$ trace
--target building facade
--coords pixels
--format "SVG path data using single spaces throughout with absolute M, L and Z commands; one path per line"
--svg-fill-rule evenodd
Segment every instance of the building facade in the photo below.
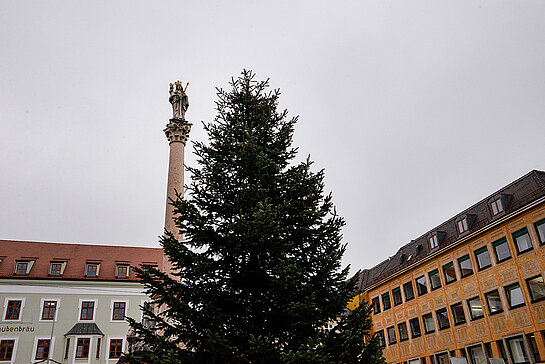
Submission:
M 159 248 L 48 243 L 0 240 L 0 332 L 0 363 L 34 363 L 49 358 L 61 363 L 116 363 L 128 344 L 126 338 L 129 327 L 124 317 L 128 316 L 140 320 L 142 316 L 141 307 L 151 300 L 143 293 L 143 287 L 136 277 L 130 266 L 151 265 L 163 271 L 163 251 Z
M 401 248 L 394 256 L 372 268 L 361 272 L 359 276 L 359 293 L 352 304 L 365 300 L 372 305 L 374 329 L 384 344 L 384 355 L 388 363 L 429 364 L 450 364 L 450 358 L 465 358 L 470 364 L 486 364 L 492 358 L 503 359 L 506 364 L 545 363 L 545 286 L 544 282 L 545 262 L 545 172 L 532 171 Z

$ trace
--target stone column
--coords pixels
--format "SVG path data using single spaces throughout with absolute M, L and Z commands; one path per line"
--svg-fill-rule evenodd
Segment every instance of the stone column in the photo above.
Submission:
M 183 195 L 184 185 L 184 152 L 186 143 L 192 124 L 182 119 L 176 119 L 172 118 L 164 130 L 166 137 L 169 142 L 170 150 L 168 175 L 166 208 L 165 219 L 165 230 L 173 233 L 179 239 L 181 238 L 179 231 L 173 220 L 174 212 L 173 207 L 170 203 L 170 199 L 176 200 L 176 192 Z

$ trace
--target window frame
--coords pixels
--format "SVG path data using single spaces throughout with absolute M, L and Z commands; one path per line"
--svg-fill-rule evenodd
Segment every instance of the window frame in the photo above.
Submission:
M 48 359 L 49 355 L 53 352 L 54 344 L 54 336 L 53 338 L 49 337 L 35 337 L 32 353 L 34 360 L 37 360 Z M 46 341 L 48 342 L 47 349 L 47 353 L 46 355 L 44 350 L 41 357 L 38 357 L 38 352 L 40 348 L 40 341 Z
M 24 276 L 29 274 L 30 272 L 30 267 L 29 269 L 30 261 L 26 260 L 22 260 L 24 261 L 16 261 L 14 275 L 19 276 Z M 24 269 L 20 269 L 20 267 L 23 267 L 24 265 Z
M 476 296 L 466 300 L 466 301 L 470 315 L 469 316 L 471 320 L 472 321 L 480 319 L 484 317 L 485 315 L 485 310 L 481 299 L 480 296 Z M 481 312 L 483 313 L 479 316 L 475 316 L 473 315 L 473 311 L 471 307 L 470 301 L 474 301 L 476 299 L 478 300 L 481 307 Z
M 527 227 L 518 230 L 512 233 L 512 237 L 515 247 L 517 251 L 517 255 L 519 255 L 530 251 L 534 249 L 532 238 L 531 239 L 530 233 Z M 530 247 L 526 249 L 521 251 L 518 244 L 517 239 L 523 235 L 527 235 L 530 243 Z
M 524 293 L 522 288 L 519 282 L 517 282 L 508 285 L 504 287 L 504 290 L 508 304 L 509 311 L 510 310 L 515 309 L 526 305 L 526 302 L 524 298 Z M 521 296 L 523 302 L 515 305 L 511 305 L 511 293 L 512 289 L 516 288 L 517 286 L 520 291 Z
M 416 338 L 422 336 L 422 330 L 418 316 L 409 320 L 409 329 L 411 333 L 411 338 Z M 414 327 L 413 322 L 416 322 L 418 327 L 418 332 L 419 333 L 415 334 L 413 328 Z
M 118 300 L 114 299 L 112 300 L 111 301 L 111 312 L 110 321 L 113 322 L 125 322 L 125 318 L 127 315 L 128 307 L 128 303 L 130 303 L 126 300 Z M 118 319 L 115 318 L 116 310 L 116 304 L 120 304 L 121 302 L 123 305 L 123 317 L 122 319 L 116 318 Z
M 40 304 L 40 317 L 39 321 L 42 322 L 46 322 L 57 321 L 58 314 L 60 305 L 60 299 L 58 298 L 42 298 Z M 46 303 L 50 303 L 48 302 L 55 302 L 54 315 L 53 319 L 48 318 L 44 318 L 44 315 L 46 307 L 45 308 Z
M 489 314 L 489 316 L 495 315 L 500 313 L 504 312 L 503 303 L 501 298 L 501 294 L 499 290 L 497 289 L 484 293 L 486 294 L 484 294 Z M 490 306 L 490 303 L 489 296 L 493 293 L 496 292 L 498 295 L 501 307 L 500 309 L 494 312 L 492 312 L 492 310 Z
M 534 303 L 539 302 L 545 300 L 545 294 L 541 297 L 536 299 L 535 297 L 534 299 L 533 291 L 529 283 L 529 281 L 533 280 L 537 278 L 541 278 L 544 287 L 545 289 L 545 280 L 541 274 L 539 274 L 525 279 L 526 285 L 528 289 L 529 295 L 531 299 L 531 303 Z
M 457 231 L 459 235 L 461 235 L 469 231 L 469 223 L 467 217 L 463 217 L 456 221 L 456 223 Z
M 63 274 L 63 262 L 53 261 L 51 262 L 50 263 L 49 272 L 49 276 L 54 277 L 61 277 Z M 58 267 L 58 273 L 59 274 L 53 274 L 54 272 L 56 273 L 57 271 L 57 269 L 53 270 L 53 267 Z
M 384 347 L 382 348 L 386 347 L 386 339 L 384 334 L 384 330 L 382 328 L 381 330 L 375 331 L 375 335 L 378 337 L 379 341 L 379 346 Z
M 373 314 L 376 314 L 381 313 L 381 309 L 380 298 L 378 295 L 377 297 L 375 297 L 371 300 L 371 304 L 373 312 Z M 375 309 L 378 307 L 378 310 Z
M 130 275 L 130 264 L 126 263 L 116 263 L 115 272 L 115 278 L 118 279 L 128 279 Z M 122 272 L 125 271 L 126 275 L 120 275 L 120 272 Z
M 442 283 L 441 278 L 439 273 L 439 269 L 435 269 L 429 272 L 428 273 L 428 278 L 430 281 L 430 285 L 431 291 L 433 291 L 442 287 Z M 434 277 L 435 275 L 438 277 L 439 285 L 434 287 L 434 283 L 432 278 L 432 274 Z
M 108 337 L 108 349 L 107 356 L 108 360 L 119 359 L 122 355 L 125 349 L 125 341 L 123 337 Z M 120 351 L 118 356 L 112 356 L 112 342 L 115 341 L 121 341 L 120 350 Z
M 409 330 L 408 332 L 407 322 L 404 321 L 397 324 L 397 325 L 399 336 L 399 342 L 401 342 L 408 341 L 409 339 Z M 405 339 L 402 335 L 403 332 L 405 335 Z
M 92 262 L 86 262 L 85 271 L 85 277 L 88 278 L 97 278 L 99 277 L 100 263 Z M 89 275 L 89 269 L 91 267 L 95 267 L 94 272 L 96 274 L 92 275 Z
M 461 279 L 473 275 L 474 273 L 473 265 L 469 254 L 464 255 L 464 256 L 457 258 L 458 265 L 460 273 Z M 469 273 L 464 274 L 464 270 L 461 265 L 462 262 L 469 261 L 471 268 L 471 272 Z
M 485 269 L 490 268 L 493 264 L 492 265 L 492 260 L 486 245 L 482 247 L 473 251 L 475 258 L 477 262 L 478 271 L 481 271 Z M 489 264 L 485 266 L 481 267 L 480 262 L 478 256 L 484 252 L 485 252 L 485 250 L 488 256 Z
M 0 340 L 0 362 L 5 362 L 14 363 L 15 361 L 17 350 L 18 338 L 14 337 L 1 337 Z M 11 347 L 8 345 L 3 345 L 4 342 L 8 342 L 7 343 L 11 342 L 12 343 Z M 8 351 L 7 347 L 8 348 L 10 349 L 10 354 L 8 358 L 6 355 Z
M 416 278 L 415 281 L 417 289 L 418 297 L 419 297 L 428 293 L 428 290 L 426 276 L 424 275 L 421 276 Z M 420 287 L 421 287 L 423 286 L 425 290 L 424 292 L 421 292 Z M 424 281 L 423 284 L 417 281 L 421 279 L 425 280 Z
M 422 319 L 424 328 L 424 332 L 426 335 L 434 332 L 437 330 L 433 316 L 433 314 L 434 313 L 430 312 L 429 313 L 422 315 Z M 433 324 L 433 329 L 429 330 L 427 325 L 426 322 L 431 322 L 432 326 Z M 425 319 L 427 318 L 431 319 L 428 321 Z
M 91 341 L 91 337 L 77 337 L 76 339 L 76 343 L 74 351 L 74 355 L 75 359 L 88 359 L 91 352 L 91 346 L 92 342 Z M 83 356 L 84 352 L 85 346 L 82 347 L 82 351 L 81 355 L 78 355 L 78 350 L 80 346 L 80 341 L 84 343 L 86 340 L 87 342 L 86 348 L 87 350 L 85 357 L 84 354 Z
M 545 218 L 544 218 L 533 223 L 534 229 L 538 238 L 538 241 L 539 245 L 544 245 L 545 243 Z M 543 226 L 543 234 L 540 233 L 541 230 L 540 229 L 541 226 Z
M 496 261 L 497 263 L 501 263 L 508 260 L 512 258 L 512 253 L 511 255 L 509 244 L 506 237 L 497 240 L 492 243 L 492 247 L 495 255 Z M 497 247 L 504 244 L 506 244 L 509 255 L 508 257 L 500 258 L 498 254 Z
M 463 303 L 461 302 L 459 302 L 450 306 L 451 310 L 452 318 L 453 316 L 454 326 L 456 326 L 461 325 L 467 323 L 466 316 Z M 457 320 L 457 316 L 455 313 L 455 308 L 460 308 L 463 318 L 463 320 L 459 321 Z
M 489 204 L 491 215 L 492 213 L 492 217 L 495 217 L 499 215 L 505 211 L 502 200 L 501 196 L 494 198 Z M 498 211 L 494 212 L 494 210 L 495 209 Z
M 25 297 L 5 297 L 4 302 L 4 308 L 2 317 L 2 321 L 9 322 L 21 322 L 22 320 L 23 313 L 25 304 Z M 9 307 L 9 302 L 16 302 L 19 301 L 20 303 L 18 318 L 14 319 L 10 318 L 7 318 L 8 311 Z
M 439 247 L 439 243 L 437 234 L 435 233 L 428 237 L 428 239 L 429 249 L 431 250 L 435 249 Z
M 401 287 L 397 287 L 392 290 L 392 299 L 394 307 L 403 304 L 403 300 L 401 291 Z M 397 300 L 396 299 L 396 294 L 398 294 L 399 301 Z
M 456 272 L 456 269 L 453 262 L 452 261 L 442 266 L 443 275 L 445 279 L 445 285 L 447 285 L 455 282 L 458 280 Z M 448 277 L 446 271 L 446 269 L 450 269 L 448 268 L 452 268 L 454 273 L 454 277 L 452 280 L 448 280 L 448 278 L 446 278 L 451 276 L 449 275 Z
M 91 322 L 95 321 L 97 305 L 97 300 L 95 299 L 84 299 L 84 298 L 79 300 L 78 321 L 81 322 Z M 92 319 L 86 319 L 82 318 L 83 311 L 84 307 L 83 308 L 84 303 L 93 303 L 92 315 Z M 86 311 L 89 307 L 85 307 Z
M 447 329 L 451 327 L 450 322 L 449 316 L 448 315 L 448 311 L 446 307 L 440 309 L 435 311 L 438 327 L 439 331 L 441 331 Z M 446 317 L 447 324 L 446 326 L 442 326 L 442 321 L 441 323 L 440 317 Z M 444 312 L 445 316 L 442 316 Z
M 386 292 L 381 294 L 381 296 L 382 310 L 385 311 L 392 308 L 391 300 L 390 296 L 390 292 L 388 291 Z M 386 307 L 384 299 L 385 296 L 389 297 L 388 298 L 388 307 Z
M 387 328 L 386 329 L 387 336 L 388 342 L 388 346 L 393 345 L 397 343 L 396 329 L 395 326 L 391 326 Z M 390 335 L 391 331 L 393 334 L 393 339 L 392 341 L 392 336 Z
M 413 285 L 412 281 L 408 281 L 402 285 L 404 294 L 405 302 L 407 302 L 415 298 L 415 294 Z M 407 292 L 407 287 L 410 287 L 410 292 L 411 290 L 412 297 L 408 297 Z

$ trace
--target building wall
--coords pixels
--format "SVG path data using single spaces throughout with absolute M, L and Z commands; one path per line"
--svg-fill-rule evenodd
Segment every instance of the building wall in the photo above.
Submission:
M 447 351 L 447 356 L 467 356 L 469 352 L 465 349 L 473 345 L 479 345 L 487 357 L 501 358 L 499 343 L 507 344 L 506 339 L 513 335 L 526 334 L 534 334 L 535 341 L 540 357 L 545 361 L 545 348 L 541 331 L 545 329 L 545 301 L 532 302 L 526 280 L 531 277 L 539 276 L 543 277 L 545 270 L 545 245 L 541 244 L 533 223 L 545 218 L 545 204 L 542 203 L 532 209 L 512 218 L 485 232 L 454 245 L 447 250 L 381 283 L 366 290 L 358 298 L 367 298 L 370 302 L 388 292 L 393 307 L 384 311 L 381 301 L 381 312 L 374 314 L 373 319 L 375 331 L 384 333 L 386 343 L 388 343 L 387 328 L 394 327 L 397 339 L 395 344 L 386 344 L 384 354 L 388 363 L 413 362 L 409 359 L 426 358 L 426 363 L 441 362 L 436 354 Z M 513 234 L 526 226 L 534 248 L 517 255 Z M 505 288 L 516 283 L 520 284 L 524 300 L 524 305 L 513 309 L 509 308 Z M 503 307 L 503 312 L 491 314 L 484 294 L 498 289 Z M 492 244 L 502 238 L 506 238 L 512 258 L 499 263 Z M 467 300 L 478 296 L 484 307 L 484 317 L 471 320 Z M 492 266 L 478 271 L 475 251 L 485 246 L 490 254 Z M 469 254 L 473 268 L 473 274 L 462 278 L 457 259 Z M 456 281 L 446 285 L 442 267 L 453 261 L 456 274 Z M 436 311 L 447 308 L 450 327 L 439 331 Z M 451 306 L 461 302 L 466 322 L 455 325 Z M 441 288 L 431 290 L 428 272 L 438 269 L 441 280 Z M 431 313 L 435 324 L 435 331 L 425 335 L 422 316 Z M 419 296 L 414 280 L 425 275 L 428 293 Z M 421 336 L 412 338 L 409 320 L 418 318 L 421 329 Z M 403 283 L 412 282 L 415 298 L 407 301 L 404 294 Z M 392 291 L 401 286 L 402 303 L 396 306 L 393 302 Z M 408 330 L 408 339 L 401 342 L 399 336 L 399 325 L 405 322 Z M 522 336 L 527 351 L 531 351 L 531 336 Z

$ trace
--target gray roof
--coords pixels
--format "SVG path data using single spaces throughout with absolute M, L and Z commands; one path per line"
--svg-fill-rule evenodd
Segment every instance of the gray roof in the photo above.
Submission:
M 98 335 L 105 336 L 102 332 L 96 324 L 97 323 L 76 323 L 65 335 L 65 336 L 74 335 Z
M 433 249 L 432 253 L 454 244 L 461 238 L 484 227 L 503 216 L 519 209 L 545 195 L 545 172 L 534 170 L 525 175 L 482 200 L 426 233 L 400 248 L 396 254 L 372 268 L 360 271 L 357 287 L 357 292 L 362 292 L 367 288 L 406 268 L 417 264 L 430 254 L 430 248 L 428 242 L 428 237 L 435 232 L 440 236 L 439 248 Z M 493 217 L 489 207 L 491 199 L 504 195 L 504 212 Z M 472 221 L 468 232 L 460 236 L 456 227 L 456 220 L 463 216 L 468 216 L 468 221 Z

